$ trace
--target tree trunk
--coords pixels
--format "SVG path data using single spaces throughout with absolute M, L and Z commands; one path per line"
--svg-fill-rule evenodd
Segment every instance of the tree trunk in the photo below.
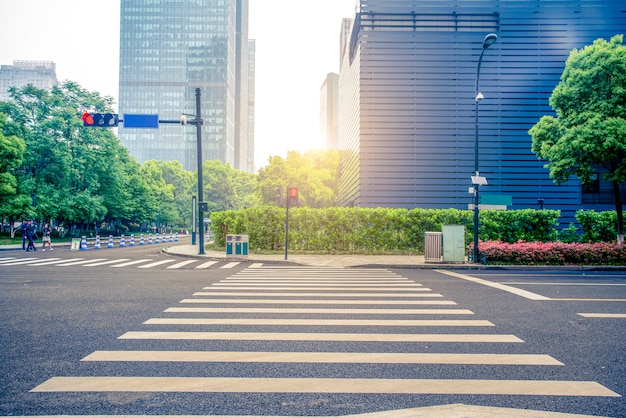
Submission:
M 621 196 L 618 182 L 614 180 L 613 183 L 613 188 L 615 200 L 615 206 L 617 218 L 617 242 L 619 246 L 623 245 L 624 241 L 624 231 L 623 210 Z

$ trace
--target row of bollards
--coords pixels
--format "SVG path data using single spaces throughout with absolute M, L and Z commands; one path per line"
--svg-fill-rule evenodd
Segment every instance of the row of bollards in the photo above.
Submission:
M 165 233 L 161 236 L 157 232 L 153 241 L 152 234 L 148 234 L 147 242 L 144 238 L 144 234 L 141 234 L 139 240 L 139 245 L 147 245 L 171 242 L 178 242 L 179 240 L 178 233 L 172 234 L 169 235 L 169 241 Z M 119 247 L 124 247 L 128 246 L 133 247 L 135 246 L 135 234 L 130 235 L 128 245 L 126 242 L 126 236 L 121 234 L 119 241 Z M 100 235 L 96 235 L 93 250 L 100 250 L 102 246 Z M 88 248 L 87 240 L 85 236 L 82 236 L 80 244 L 80 250 L 87 250 Z M 113 235 L 109 235 L 108 242 L 106 248 L 115 248 L 114 238 Z

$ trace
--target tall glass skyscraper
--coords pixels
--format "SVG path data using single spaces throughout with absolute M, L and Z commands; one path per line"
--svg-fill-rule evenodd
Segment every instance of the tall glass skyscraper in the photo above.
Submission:
M 120 43 L 119 114 L 158 114 L 160 120 L 178 120 L 182 113 L 195 114 L 195 88 L 201 88 L 203 160 L 219 160 L 237 169 L 250 170 L 250 158 L 248 116 L 250 103 L 249 80 L 248 25 L 248 0 L 121 0 Z M 177 160 L 182 162 L 184 168 L 192 171 L 197 168 L 196 129 L 174 124 L 161 124 L 158 129 L 135 129 L 119 127 L 120 141 L 140 163 L 149 160 Z
M 559 80 L 571 49 L 587 46 L 598 38 L 608 39 L 626 29 L 626 9 L 623 3 L 606 0 L 437 0 L 359 0 L 356 15 L 348 22 L 349 30 L 342 31 L 342 52 L 339 88 L 341 173 L 339 188 L 341 205 L 467 209 L 473 198 L 469 191 L 474 170 L 475 122 L 475 85 L 478 61 L 485 35 L 495 32 L 499 40 L 485 51 L 481 69 L 479 91 L 485 95 L 479 106 L 479 172 L 489 183 L 481 188 L 482 203 L 510 202 L 509 209 L 539 208 L 541 198 L 545 208 L 562 210 L 566 219 L 585 206 L 601 210 L 614 209 L 610 192 L 603 194 L 601 183 L 593 193 L 583 189 L 577 178 L 557 187 L 550 178 L 548 171 L 531 151 L 531 138 L 527 132 L 544 115 L 553 114 L 548 99 Z

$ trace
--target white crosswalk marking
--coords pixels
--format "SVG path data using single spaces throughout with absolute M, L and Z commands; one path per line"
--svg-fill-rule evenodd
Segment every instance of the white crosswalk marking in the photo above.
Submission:
M 151 263 L 139 266 L 137 267 L 139 268 L 146 269 L 151 268 L 162 265 L 170 263 L 174 261 L 176 261 L 172 259 L 168 259 L 164 260 L 161 260 Z
M 80 265 L 92 262 L 100 261 L 105 259 L 100 258 L 100 259 L 83 260 L 72 262 L 68 262 L 60 264 L 56 264 L 55 266 L 63 267 L 70 266 Z M 63 260 L 66 261 L 68 260 Z
M 219 268 L 225 269 L 229 269 L 234 267 L 240 264 L 240 262 L 231 262 L 226 264 Z
M 277 267 L 256 265 L 243 270 L 180 301 L 181 306 L 165 308 L 163 318 L 149 318 L 143 324 L 144 330 L 126 332 L 117 338 L 124 341 L 124 350 L 96 351 L 81 360 L 85 362 L 167 362 L 171 376 L 78 376 L 54 377 L 33 388 L 32 392 L 158 392 L 251 393 L 278 393 L 369 394 L 401 394 L 620 397 L 617 393 L 595 382 L 546 379 L 543 372 L 537 373 L 537 379 L 494 378 L 487 367 L 521 367 L 532 375 L 531 368 L 562 367 L 563 363 L 547 354 L 523 352 L 524 342 L 518 336 L 488 332 L 498 325 L 475 316 L 472 310 L 455 307 L 456 302 L 443 299 L 443 295 L 384 269 L 345 269 L 309 267 Z M 176 363 L 220 363 L 224 374 L 209 377 L 183 376 L 176 372 Z M 314 365 L 358 364 L 359 376 L 371 373 L 369 377 L 317 377 Z M 281 377 L 236 375 L 242 363 L 273 364 L 272 370 L 285 364 Z M 421 378 L 434 375 L 424 369 L 430 365 L 461 365 L 459 379 Z M 400 365 L 413 371 L 411 378 L 384 378 L 379 369 L 385 365 Z M 211 350 L 194 352 L 185 348 L 194 341 L 211 341 Z M 488 352 L 475 352 L 469 344 L 497 344 Z M 245 350 L 246 342 L 261 342 L 265 351 Z M 440 352 L 429 343 L 456 344 L 455 349 L 442 348 Z M 298 375 L 291 375 L 289 363 L 298 364 Z M 219 346 L 240 347 L 238 351 L 219 350 Z M 332 344 L 332 351 L 319 350 L 321 344 Z M 284 351 L 289 342 L 295 342 L 293 351 Z M 467 371 L 474 366 L 471 374 L 478 378 L 465 378 Z M 418 332 L 423 327 L 435 330 L 431 333 Z M 195 268 L 205 268 L 216 263 L 207 262 Z M 356 353 L 354 343 L 371 343 L 361 345 Z M 145 351 L 145 340 L 149 340 L 150 351 Z M 184 261 L 169 267 L 190 265 Z M 362 327 L 356 332 L 344 327 Z M 233 268 L 238 262 L 220 268 Z M 422 352 L 426 343 L 431 351 Z M 308 370 L 311 376 L 303 375 L 302 370 Z
M 205 269 L 213 265 L 218 263 L 218 261 L 210 261 L 201 264 L 196 267 L 196 269 Z
M 108 260 L 106 261 L 89 264 L 86 264 L 83 266 L 88 267 L 94 267 L 108 265 L 120 262 L 128 261 L 130 259 L 116 259 L 112 260 Z
M 169 269 L 177 269 L 189 264 L 196 262 L 196 260 L 192 260 L 186 260 L 175 264 L 167 267 Z
M 54 265 L 62 263 L 66 263 L 78 261 L 82 261 L 84 259 L 82 258 L 71 258 L 69 259 L 47 259 L 47 261 L 40 262 L 31 264 L 28 265 L 31 266 L 41 266 Z
M 149 259 L 141 259 L 137 260 L 134 260 L 126 262 L 119 264 L 112 265 L 111 267 L 118 268 L 125 267 L 142 263 L 149 261 L 152 261 Z

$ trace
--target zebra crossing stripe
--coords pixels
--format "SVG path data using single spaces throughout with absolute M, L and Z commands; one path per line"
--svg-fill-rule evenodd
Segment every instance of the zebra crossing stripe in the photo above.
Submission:
M 435 293 L 412 293 L 418 289 L 412 289 L 411 292 L 399 293 L 358 293 L 351 289 L 352 293 L 323 293 L 301 292 L 291 292 L 287 293 L 283 292 L 222 292 L 220 288 L 220 291 L 212 292 L 197 292 L 192 295 L 195 296 L 248 296 L 271 297 L 342 297 L 346 298 L 367 297 L 390 298 L 398 298 L 437 297 L 443 297 L 443 295 Z M 207 287 L 203 289 L 210 289 L 215 290 L 214 288 Z M 429 291 L 432 289 L 424 289 Z
M 240 264 L 240 262 L 231 262 L 226 264 L 219 268 L 224 269 L 229 269 L 234 267 Z
M 10 260 L 1 263 L 2 265 L 7 266 L 21 265 L 33 263 L 39 261 L 40 259 L 32 257 L 30 258 L 24 258 L 12 260 Z
M 130 260 L 131 259 L 113 259 L 115 260 L 110 260 L 96 263 L 86 264 L 82 266 L 86 267 L 93 267 L 107 265 Z
M 219 262 L 217 261 L 210 261 L 206 262 L 197 266 L 196 269 L 205 269 Z
M 342 305 L 430 305 L 457 305 L 455 301 L 441 300 L 346 300 L 328 299 L 324 300 L 316 299 L 309 299 L 307 300 L 299 299 L 212 299 L 183 299 L 179 303 L 192 304 L 278 304 L 327 305 L 331 305 L 335 304 Z
M 54 266 L 61 267 L 72 266 L 79 265 L 87 263 L 105 260 L 106 259 L 101 258 L 100 259 L 84 260 L 77 261 L 73 262 L 68 262 L 61 264 L 57 264 Z M 69 261 L 67 260 L 62 260 L 65 261 Z
M 130 340 L 222 340 L 247 341 L 313 341 L 336 342 L 425 342 L 458 343 L 523 343 L 523 341 L 514 335 L 500 334 L 384 334 L 362 333 L 269 333 L 243 332 L 165 332 L 131 331 L 122 335 L 117 339 Z
M 588 318 L 617 318 L 622 319 L 626 318 L 626 314 L 620 313 L 578 313 L 578 315 Z
M 293 352 L 203 351 L 96 351 L 80 361 L 110 361 L 114 362 L 125 361 L 135 362 L 139 361 L 170 362 L 196 362 L 291 363 L 338 363 L 347 364 L 352 363 L 375 364 L 442 364 L 501 365 L 556 366 L 563 366 L 564 364 L 548 355 L 534 354 L 491 354 L 487 353 L 473 354 L 439 353 L 364 353 L 342 352 Z
M 325 308 L 266 308 L 258 307 L 250 308 L 238 307 L 234 308 L 218 307 L 173 307 L 165 310 L 164 312 L 189 313 L 252 313 L 275 314 L 331 314 L 370 315 L 374 314 L 379 315 L 471 315 L 475 314 L 471 310 L 461 309 L 355 309 L 343 308 L 339 309 Z
M 142 268 L 145 269 L 154 267 L 165 264 L 170 263 L 174 261 L 173 259 L 167 259 L 165 260 L 161 260 L 151 263 L 144 265 L 138 266 L 138 268 Z
M 112 377 L 97 376 L 93 377 L 54 377 L 31 390 L 31 392 L 168 392 L 179 393 L 184 392 L 207 393 L 319 393 L 380 394 L 500 395 L 586 396 L 591 397 L 619 397 L 621 396 L 596 382 L 581 381 L 515 380 L 438 379 L 365 379 L 343 378 L 238 378 L 186 377 Z
M 186 260 L 173 265 L 167 267 L 167 269 L 177 269 L 189 264 L 196 262 L 197 261 L 193 259 L 191 260 Z
M 133 265 L 143 263 L 148 261 L 152 261 L 149 259 L 140 259 L 138 260 L 134 260 L 130 261 L 120 264 L 112 265 L 111 267 L 117 268 L 130 266 Z
M 481 320 L 377 320 L 363 319 L 359 320 L 355 319 L 290 319 L 252 318 L 151 318 L 143 323 L 147 325 L 268 325 L 291 326 L 353 326 L 420 327 L 490 327 L 495 325 L 489 321 Z
M 347 285 L 340 287 L 335 287 L 331 285 L 326 286 L 322 284 L 318 286 L 312 285 L 309 287 L 301 287 L 297 285 L 279 286 L 273 285 L 269 290 L 283 291 L 288 290 L 327 290 L 354 291 L 354 295 L 359 295 L 355 291 L 365 290 L 374 290 L 382 292 L 389 291 L 397 291 L 401 290 L 406 293 L 413 292 L 423 292 L 424 288 L 416 289 L 403 289 L 395 287 L 389 287 L 377 288 L 365 285 L 359 285 L 356 289 Z M 217 283 L 209 289 L 242 290 L 268 290 L 268 286 L 248 286 L 226 285 L 221 285 Z M 380 296 L 385 296 L 387 295 L 381 292 Z
M 31 264 L 28 266 L 39 266 L 52 265 L 69 262 L 80 261 L 85 259 L 81 258 L 72 258 L 70 259 L 46 259 L 50 261 L 48 261 Z

